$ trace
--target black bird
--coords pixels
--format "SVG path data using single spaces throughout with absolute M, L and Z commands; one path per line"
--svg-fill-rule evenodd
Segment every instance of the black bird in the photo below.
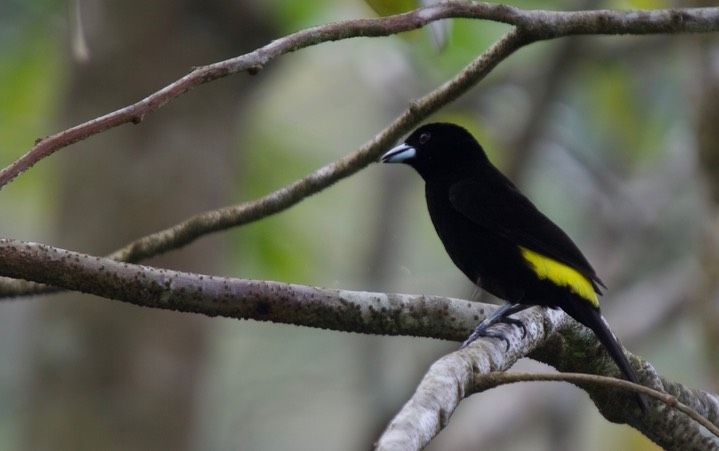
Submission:
M 560 308 L 576 320 L 592 330 L 628 381 L 637 383 L 637 378 L 618 342 L 601 314 L 597 296 L 605 286 L 585 257 L 565 232 L 547 217 L 505 176 L 490 162 L 481 146 L 468 131 L 457 125 L 446 123 L 432 123 L 418 128 L 403 143 L 383 155 L 381 161 L 387 163 L 405 163 L 414 168 L 425 181 L 425 193 L 430 216 L 438 235 L 451 259 L 468 278 L 483 289 L 507 302 L 481 323 L 464 343 L 463 348 L 480 336 L 505 337 L 487 329 L 499 321 L 524 327 L 519 321 L 508 316 L 534 305 Z M 645 414 L 648 409 L 645 398 L 635 393 L 639 405 Z

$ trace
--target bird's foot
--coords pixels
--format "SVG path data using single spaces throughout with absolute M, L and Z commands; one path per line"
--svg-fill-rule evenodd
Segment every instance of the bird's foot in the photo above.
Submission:
M 498 338 L 502 340 L 506 343 L 508 349 L 510 345 L 509 341 L 505 334 L 501 332 L 493 331 L 488 330 L 488 326 L 481 322 L 470 335 L 462 344 L 459 349 L 463 349 L 473 342 L 479 338 L 485 337 L 494 338 Z
M 522 339 L 525 336 L 527 331 L 525 326 L 519 319 L 508 317 L 511 315 L 529 307 L 530 306 L 519 304 L 505 304 L 494 312 L 479 324 L 459 348 L 462 349 L 481 337 L 497 338 L 503 340 L 509 350 L 510 343 L 506 335 L 502 332 L 489 330 L 490 327 L 498 323 L 504 323 L 518 327 L 522 330 Z

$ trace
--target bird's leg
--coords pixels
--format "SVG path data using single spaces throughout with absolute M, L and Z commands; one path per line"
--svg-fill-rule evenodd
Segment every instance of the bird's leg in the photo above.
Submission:
M 484 337 L 499 338 L 505 341 L 509 349 L 509 341 L 503 333 L 499 332 L 489 331 L 488 328 L 497 323 L 502 322 L 520 327 L 523 331 L 523 335 L 526 334 L 526 329 L 523 323 L 517 319 L 508 317 L 511 315 L 531 307 L 531 305 L 519 304 L 512 304 L 506 303 L 497 309 L 480 323 L 460 347 L 461 350 L 480 337 Z

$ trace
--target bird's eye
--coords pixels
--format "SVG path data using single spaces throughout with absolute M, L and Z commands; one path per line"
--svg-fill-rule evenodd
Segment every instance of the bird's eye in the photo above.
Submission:
M 419 142 L 420 144 L 424 144 L 428 142 L 430 140 L 431 136 L 431 134 L 429 133 L 422 133 L 419 138 Z

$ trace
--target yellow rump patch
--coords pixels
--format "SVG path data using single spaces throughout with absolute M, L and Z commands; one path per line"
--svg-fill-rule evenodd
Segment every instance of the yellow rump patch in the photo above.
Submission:
M 590 280 L 574 269 L 549 257 L 544 256 L 525 247 L 519 246 L 523 256 L 540 279 L 547 279 L 557 285 L 567 287 L 574 293 L 590 302 L 594 307 L 599 307 L 598 299 Z

